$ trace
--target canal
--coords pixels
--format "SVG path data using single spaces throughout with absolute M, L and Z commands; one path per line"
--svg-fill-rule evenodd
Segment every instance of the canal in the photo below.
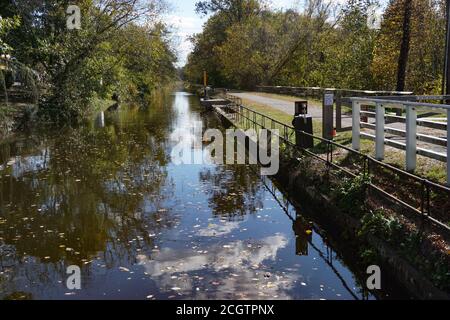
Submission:
M 91 123 L 80 127 L 18 135 L 1 144 L 0 191 L 0 299 L 311 299 L 376 299 L 362 288 L 366 280 L 357 278 L 320 229 L 289 203 L 271 180 L 260 176 L 256 168 L 239 165 L 175 165 L 171 160 L 171 151 L 175 143 L 171 137 L 175 130 L 189 127 L 194 121 L 202 121 L 208 128 L 221 128 L 218 119 L 212 115 L 202 113 L 197 97 L 180 91 L 158 99 L 145 109 L 129 109 L 102 115 Z M 81 290 L 68 290 L 66 268 L 73 265 L 81 267 Z

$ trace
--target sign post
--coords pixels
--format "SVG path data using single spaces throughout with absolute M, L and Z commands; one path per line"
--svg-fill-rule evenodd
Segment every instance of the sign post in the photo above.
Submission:
M 203 77 L 204 91 L 204 95 L 205 99 L 208 99 L 208 95 L 207 80 L 208 82 L 207 75 L 207 71 L 205 71 L 207 70 L 203 71 Z
M 322 111 L 323 119 L 323 138 L 328 140 L 332 140 L 333 138 L 334 126 L 334 93 L 328 91 L 324 93 L 323 102 L 323 113 Z

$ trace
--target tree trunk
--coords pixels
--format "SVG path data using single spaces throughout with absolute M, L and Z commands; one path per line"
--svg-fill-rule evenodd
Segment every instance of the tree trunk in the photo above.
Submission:
M 397 79 L 397 84 L 396 91 L 405 91 L 406 73 L 408 60 L 410 47 L 411 29 L 412 2 L 414 0 L 404 0 L 404 9 L 403 32 L 401 45 L 399 58 L 398 62 Z M 402 111 L 400 108 L 397 112 L 398 116 L 402 114 Z
M 444 57 L 444 68 L 443 85 L 442 94 L 445 95 L 450 95 L 450 0 L 446 0 L 446 41 Z M 446 99 L 445 99 L 444 103 L 449 104 L 450 100 Z

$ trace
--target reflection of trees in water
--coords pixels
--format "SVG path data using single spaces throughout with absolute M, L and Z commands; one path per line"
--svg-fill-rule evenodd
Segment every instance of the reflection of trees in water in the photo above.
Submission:
M 14 268 L 12 273 L 33 283 L 51 282 L 60 276 L 58 280 L 65 278 L 65 266 L 73 264 L 82 265 L 100 252 L 107 266 L 112 266 L 120 262 L 127 264 L 133 263 L 137 252 L 150 251 L 153 247 L 153 240 L 148 233 L 158 234 L 163 228 L 169 228 L 175 223 L 168 213 L 158 213 L 156 209 L 166 199 L 171 197 L 171 188 L 162 188 L 168 186 L 166 166 L 169 160 L 167 141 L 167 128 L 171 120 L 171 112 L 160 112 L 153 110 L 127 113 L 107 118 L 109 125 L 99 131 L 88 127 L 66 130 L 58 136 L 52 135 L 46 146 L 50 157 L 44 167 L 37 167 L 18 176 L 3 173 L 0 181 L 0 270 Z M 13 166 L 21 166 L 22 159 Z M 0 292 L 8 290 L 2 290 L 0 277 Z M 88 263 L 84 268 L 90 268 Z
M 258 208 L 263 208 L 263 201 L 262 197 L 264 196 L 263 187 L 258 176 L 248 173 L 257 170 L 249 170 L 249 166 L 243 165 L 225 165 L 202 169 L 199 180 L 205 182 L 209 185 L 206 191 L 209 195 L 209 205 L 215 215 L 221 217 L 227 218 L 231 221 L 236 220 L 242 220 L 248 214 L 254 214 Z M 205 130 L 209 128 L 223 128 L 223 124 L 218 117 L 210 113 L 206 113 L 202 115 L 203 126 Z
M 28 154 L 27 155 L 35 154 L 43 149 L 44 143 L 39 139 L 35 136 L 31 135 L 32 136 L 25 136 L 18 138 L 12 139 L 8 139 L 4 141 L 0 142 L 0 165 L 3 170 L 6 167 L 9 160 L 18 155 Z
M 200 174 L 200 180 L 207 183 L 212 186 L 207 191 L 210 197 L 209 202 L 210 207 L 216 216 L 225 217 L 231 220 L 239 220 L 248 214 L 254 214 L 258 209 L 263 207 L 263 199 L 264 193 L 258 176 L 249 174 L 248 166 L 242 165 L 226 165 L 204 169 Z

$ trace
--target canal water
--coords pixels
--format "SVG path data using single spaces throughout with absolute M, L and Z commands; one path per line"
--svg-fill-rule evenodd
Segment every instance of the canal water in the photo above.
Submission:
M 318 299 L 375 299 L 362 288 L 366 280 L 359 281 L 340 256 L 301 212 L 294 209 L 269 179 L 261 177 L 257 168 L 239 165 L 174 165 L 170 153 L 176 143 L 171 137 L 177 129 L 188 128 L 193 122 L 202 121 L 208 128 L 221 128 L 214 115 L 202 113 L 197 97 L 181 92 L 162 97 L 144 109 L 130 109 L 100 115 L 92 124 L 50 132 L 37 132 L 17 136 L 1 144 L 0 191 L 0 299 Z M 69 266 L 79 266 L 81 270 L 81 290 L 68 290 L 66 281 L 69 276 L 66 272 Z

